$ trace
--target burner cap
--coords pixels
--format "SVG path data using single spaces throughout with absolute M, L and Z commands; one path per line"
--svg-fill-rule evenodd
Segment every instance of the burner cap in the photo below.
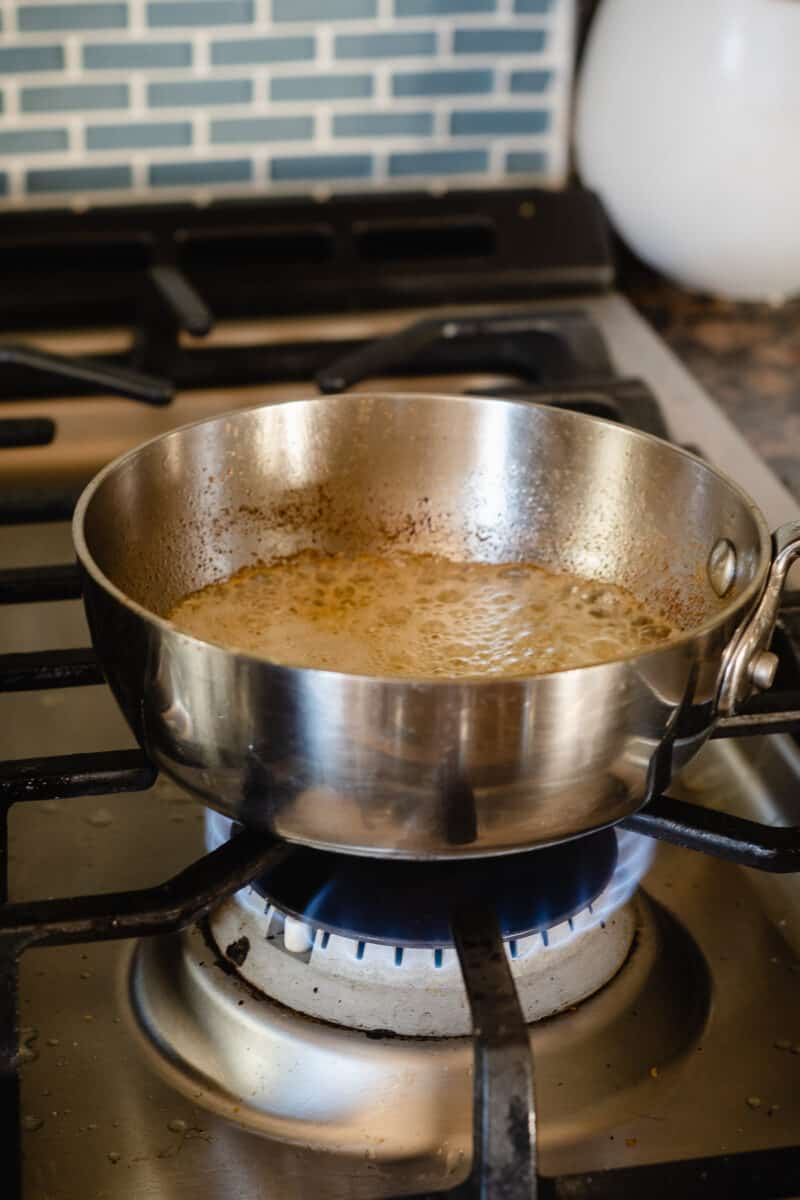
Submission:
M 443 947 L 453 944 L 448 917 L 454 907 L 470 902 L 493 903 L 505 939 L 520 938 L 549 928 L 569 919 L 590 904 L 607 886 L 617 861 L 617 842 L 614 830 L 608 829 L 553 847 L 493 858 L 420 862 L 339 855 L 302 848 L 253 883 L 255 890 L 278 909 L 319 929 L 358 940 L 408 947 Z

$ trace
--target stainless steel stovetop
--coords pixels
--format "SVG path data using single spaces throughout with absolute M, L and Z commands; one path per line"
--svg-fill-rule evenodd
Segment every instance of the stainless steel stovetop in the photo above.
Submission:
M 231 1096 L 219 1087 L 211 1059 L 193 1076 L 157 1055 L 138 1024 L 130 998 L 133 946 L 123 942 L 29 951 L 20 969 L 25 1200 L 69 1200 L 73 1197 L 225 1198 L 374 1196 L 451 1185 L 467 1171 L 470 1141 L 469 1043 L 464 1039 L 389 1039 L 332 1027 L 277 1009 L 268 1018 L 282 1028 L 281 1057 L 248 1064 L 256 1093 L 280 1064 L 284 1111 L 261 1121 L 251 1096 Z M 800 1138 L 800 883 L 792 877 L 766 877 L 683 850 L 661 847 L 633 908 L 639 934 L 615 979 L 582 1004 L 530 1027 L 537 1070 L 539 1169 L 548 1176 L 792 1145 Z M 162 880 L 203 852 L 203 811 L 170 783 L 160 781 L 150 793 L 18 806 L 12 810 L 10 895 L 16 899 L 147 886 Z M 673 439 L 693 445 L 750 491 L 773 526 L 797 515 L 796 504 L 689 376 L 619 295 L 568 302 L 587 311 L 602 331 L 619 372 L 644 377 L 659 398 Z M 309 393 L 294 385 L 180 396 L 173 410 L 148 410 L 115 400 L 113 423 L 99 399 L 59 402 L 60 461 L 35 450 L 9 452 L 8 469 L 19 481 L 53 470 L 71 478 L 165 427 L 227 408 Z M 800 754 L 790 737 L 710 743 L 680 785 L 696 801 L 778 824 L 800 824 Z M 106 689 L 97 687 L 0 696 L 0 755 L 3 759 L 121 748 L 132 741 Z M 7 607 L 0 638 L 3 652 L 86 644 L 88 634 L 77 602 Z M 65 561 L 70 555 L 69 528 L 61 524 L 0 528 L 0 552 L 6 566 Z M 367 336 L 400 329 L 412 313 L 312 322 L 271 322 L 264 337 Z M 227 1052 L 247 1057 L 261 1053 L 265 1003 L 242 986 L 235 994 L 246 1033 Z M 204 953 L 195 933 L 161 946 L 162 958 Z M 253 327 L 230 325 L 214 335 L 224 340 L 253 336 Z M 393 379 L 388 387 L 430 389 L 435 381 Z M 44 401 L 15 403 L 15 416 L 41 413 Z M 87 336 L 95 351 L 116 334 Z M 188 1027 L 194 993 L 184 993 Z M 210 952 L 205 970 L 219 972 Z

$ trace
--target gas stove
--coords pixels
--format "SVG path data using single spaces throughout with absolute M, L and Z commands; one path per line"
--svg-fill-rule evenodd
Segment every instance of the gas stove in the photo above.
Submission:
M 613 290 L 602 219 L 586 193 L 422 198 L 413 222 L 407 204 L 338 200 L 330 207 L 282 204 L 265 211 L 230 205 L 193 213 L 165 210 L 12 218 L 2 237 L 52 269 L 47 287 L 28 271 L 0 306 L 14 339 L 3 366 L 0 597 L 6 606 L 0 637 L 0 791 L 8 818 L 8 904 L 0 912 L 0 1054 L 5 1131 L 20 1130 L 24 1200 L 74 1197 L 373 1197 L 452 1191 L 486 1196 L 800 1196 L 800 884 L 794 875 L 751 870 L 736 863 L 794 866 L 797 832 L 761 828 L 799 825 L 800 752 L 792 735 L 800 707 L 796 603 L 786 601 L 777 647 L 782 661 L 777 690 L 722 726 L 661 803 L 660 824 L 641 820 L 551 849 L 475 863 L 380 863 L 282 845 L 238 831 L 150 767 L 119 715 L 90 649 L 66 523 L 78 490 L 105 461 L 160 431 L 228 409 L 355 387 L 524 396 L 624 422 L 690 446 L 746 486 L 773 526 L 796 515 L 796 503 L 660 341 Z M 688 836 L 680 821 L 681 800 L 705 806 L 709 836 Z

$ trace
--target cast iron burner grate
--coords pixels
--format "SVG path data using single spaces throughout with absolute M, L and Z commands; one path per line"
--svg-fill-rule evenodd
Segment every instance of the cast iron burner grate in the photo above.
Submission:
M 519 309 L 506 312 L 430 318 L 410 324 L 399 333 L 369 341 L 344 340 L 315 342 L 254 344 L 239 348 L 176 349 L 167 366 L 169 379 L 143 375 L 113 356 L 95 361 L 46 354 L 26 346 L 0 345 L 0 383 L 11 396 L 31 395 L 31 379 L 49 398 L 99 389 L 151 404 L 168 404 L 175 389 L 315 381 L 323 393 L 339 392 L 369 377 L 430 376 L 453 373 L 498 374 L 511 382 L 481 388 L 480 394 L 549 404 L 613 420 L 667 439 L 669 435 L 656 399 L 641 380 L 616 376 L 601 334 L 582 310 Z M 0 524 L 69 519 L 77 498 L 77 490 L 39 488 L 0 494 Z M 0 419 L 0 450 L 46 445 L 58 439 L 57 398 L 53 417 Z M 192 326 L 192 304 L 178 285 L 172 285 L 173 310 L 185 306 L 180 328 Z
M 5 329 L 133 327 L 131 353 L 105 355 L 95 361 L 44 354 L 29 345 L 0 345 L 2 393 L 13 398 L 68 396 L 99 389 L 157 404 L 169 402 L 173 389 L 240 386 L 278 381 L 304 381 L 330 369 L 331 358 L 364 353 L 364 342 L 255 343 L 238 347 L 197 344 L 214 326 L 216 316 L 227 318 L 378 310 L 393 307 L 472 304 L 594 292 L 610 286 L 613 273 L 607 222 L 594 194 L 571 186 L 556 193 L 533 189 L 386 197 L 338 197 L 321 206 L 305 201 L 215 203 L 207 207 L 168 205 L 149 208 L 4 214 L 0 236 L 5 288 L 0 299 L 0 325 Z M 34 425 L 13 417 L 0 424 L 0 447 L 42 445 L 57 437 L 57 423 L 49 417 Z M 569 362 L 556 341 L 539 331 L 530 342 L 556 374 Z M 498 345 L 478 336 L 470 349 L 456 348 L 471 361 L 498 362 Z M 454 346 L 429 347 L 427 362 L 447 371 Z M 507 339 L 499 356 L 505 364 L 513 348 Z
M 4 329 L 94 327 L 136 322 L 143 333 L 136 350 L 140 368 L 161 371 L 176 349 L 179 329 L 200 337 L 219 318 L 367 311 L 390 307 L 472 303 L 555 294 L 578 294 L 608 288 L 613 278 L 609 232 L 603 210 L 593 193 L 573 186 L 555 192 L 530 188 L 405 194 L 401 196 L 334 196 L 323 205 L 303 199 L 216 202 L 205 207 L 183 204 L 9 213 L 3 214 L 0 241 L 5 287 L 0 298 L 0 323 Z

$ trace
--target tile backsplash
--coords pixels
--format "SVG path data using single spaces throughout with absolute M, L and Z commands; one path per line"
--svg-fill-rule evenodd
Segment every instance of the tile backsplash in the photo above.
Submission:
M 127 202 L 162 198 L 204 201 L 219 196 L 274 192 L 325 196 L 330 192 L 532 183 L 558 187 L 567 172 L 574 0 L 136 0 L 80 3 L 0 0 L 0 208 Z

